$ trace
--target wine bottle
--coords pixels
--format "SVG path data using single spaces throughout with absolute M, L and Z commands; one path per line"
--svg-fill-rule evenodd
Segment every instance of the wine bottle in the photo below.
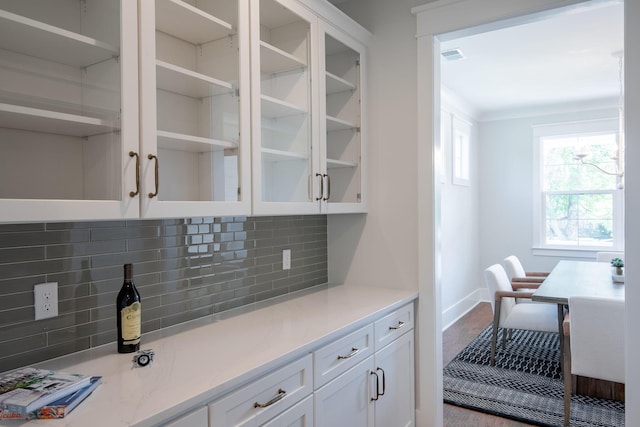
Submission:
M 140 346 L 141 332 L 141 298 L 132 280 L 133 268 L 132 264 L 124 264 L 124 281 L 121 289 L 117 297 L 116 310 L 118 339 L 117 340 L 118 353 L 129 353 L 138 351 Z

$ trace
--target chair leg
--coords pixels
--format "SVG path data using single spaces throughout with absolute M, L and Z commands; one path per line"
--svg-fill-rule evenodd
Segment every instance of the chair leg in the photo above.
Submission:
M 508 339 L 510 339 L 511 331 L 511 329 L 503 329 L 502 332 L 502 348 L 505 349 L 506 347 L 507 338 Z M 509 337 L 506 336 L 509 335 Z
M 570 336 L 562 334 L 564 335 L 564 368 L 563 372 L 564 386 L 564 426 L 567 427 L 570 425 L 570 414 L 571 396 L 572 380 L 571 367 L 571 363 Z
M 495 367 L 495 358 L 497 338 L 497 334 L 499 325 L 500 313 L 501 300 L 497 300 L 494 304 L 494 318 L 492 332 L 491 352 L 490 359 L 490 365 Z

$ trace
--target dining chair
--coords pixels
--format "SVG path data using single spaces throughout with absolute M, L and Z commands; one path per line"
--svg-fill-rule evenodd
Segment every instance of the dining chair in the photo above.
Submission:
M 569 427 L 571 402 L 572 375 L 579 375 L 619 383 L 625 383 L 625 355 L 624 330 L 625 304 L 624 299 L 617 299 L 582 296 L 569 297 L 569 313 L 563 324 L 564 334 L 564 425 Z
M 622 259 L 623 262 L 624 260 L 624 252 L 597 252 L 596 255 L 596 261 L 599 262 L 609 262 L 614 258 L 618 258 Z
M 514 254 L 505 258 L 503 264 L 509 278 L 512 282 L 518 282 L 541 283 L 550 274 L 547 272 L 526 272 L 519 259 Z
M 530 300 L 532 292 L 515 291 L 503 266 L 499 264 L 495 264 L 484 270 L 485 279 L 491 299 L 491 304 L 494 315 L 492 334 L 491 353 L 490 360 L 491 366 L 495 366 L 495 358 L 498 329 L 502 329 L 502 343 L 505 347 L 507 331 L 513 329 L 549 332 L 558 332 L 557 304 L 542 303 L 532 304 L 518 302 L 523 299 Z M 531 283 L 527 286 L 538 287 L 539 283 Z

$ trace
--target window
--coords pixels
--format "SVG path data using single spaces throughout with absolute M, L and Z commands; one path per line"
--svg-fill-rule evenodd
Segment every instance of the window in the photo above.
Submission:
M 585 162 L 591 163 L 606 171 L 615 172 L 617 167 L 618 143 L 617 121 L 614 119 L 534 127 L 535 167 L 536 174 L 534 195 L 535 247 L 548 249 L 623 250 L 623 190 L 619 189 L 618 177 L 604 173 L 592 165 L 582 164 L 575 158 L 576 154 L 587 154 Z

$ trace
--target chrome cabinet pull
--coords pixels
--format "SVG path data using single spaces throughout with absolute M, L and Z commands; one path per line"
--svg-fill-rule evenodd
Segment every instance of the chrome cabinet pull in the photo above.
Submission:
M 397 330 L 402 328 L 403 326 L 404 328 L 405 323 L 401 321 L 399 321 L 397 326 L 391 326 L 390 325 L 389 330 Z
M 330 180 L 330 176 L 327 174 L 322 174 L 324 180 L 326 177 L 327 185 L 327 195 L 326 197 L 323 197 L 323 201 L 327 201 L 330 199 L 331 187 Z M 322 194 L 324 195 L 324 191 Z
M 271 406 L 285 397 L 286 393 L 283 389 L 279 389 L 276 396 L 275 396 L 270 400 L 268 402 L 264 403 L 255 402 L 254 404 L 254 408 L 265 408 Z
M 153 193 L 149 193 L 148 196 L 149 198 L 153 198 L 157 196 L 158 195 L 159 187 L 159 161 L 157 156 L 150 154 L 146 157 L 150 160 L 156 159 L 155 160 L 155 192 Z
M 372 401 L 376 401 L 378 400 L 380 395 L 379 392 L 379 377 L 377 373 L 378 372 L 370 372 L 370 375 L 374 375 L 376 377 L 375 388 L 375 396 L 370 399 Z
M 323 175 L 319 173 L 316 173 L 315 175 L 316 177 L 320 177 L 320 186 L 319 197 L 316 197 L 315 200 L 318 201 L 323 199 L 324 193 L 324 184 Z
M 135 155 L 136 161 L 136 191 L 130 191 L 129 195 L 130 197 L 134 197 L 139 194 L 140 176 L 140 164 L 139 157 L 138 153 L 134 152 L 135 151 L 130 151 L 129 153 L 129 157 L 134 157 Z
M 352 348 L 351 352 L 346 355 L 338 355 L 337 358 L 339 360 L 348 359 L 356 355 L 360 350 L 356 348 L 352 347 Z
M 378 396 L 382 396 L 385 394 L 386 388 L 386 375 L 383 369 L 377 366 L 376 371 L 381 371 L 382 373 L 382 392 L 377 391 Z

